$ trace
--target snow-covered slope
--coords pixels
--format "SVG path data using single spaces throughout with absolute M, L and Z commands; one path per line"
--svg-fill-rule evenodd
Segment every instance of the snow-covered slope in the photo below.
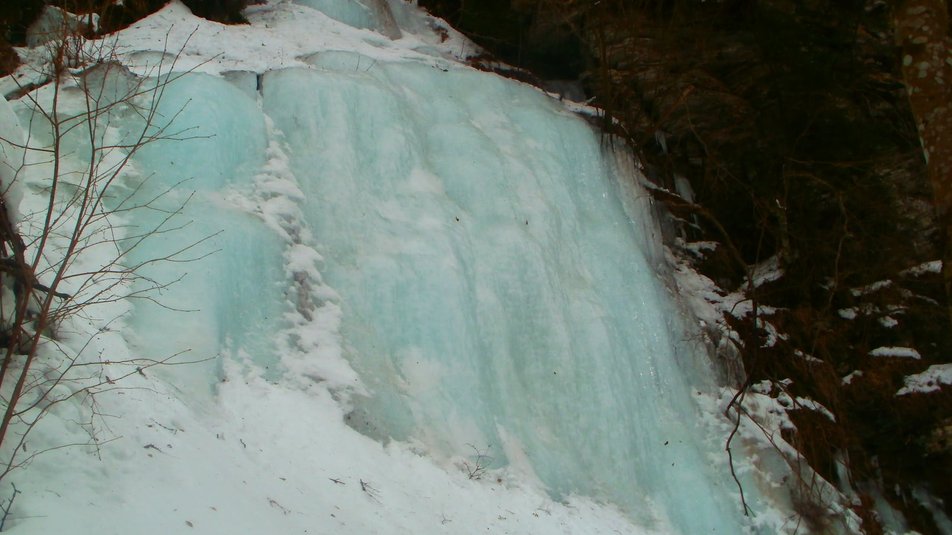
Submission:
M 69 322 L 64 344 L 104 362 L 140 356 L 193 363 L 148 368 L 89 398 L 56 406 L 27 444 L 39 450 L 95 439 L 99 447 L 80 446 L 45 452 L 9 476 L 20 492 L 7 522 L 17 533 L 738 533 L 746 524 L 724 455 L 717 416 L 701 414 L 697 399 L 714 388 L 711 371 L 666 284 L 667 270 L 648 201 L 637 190 L 638 176 L 626 157 L 603 148 L 598 132 L 537 89 L 474 70 L 459 60 L 476 48 L 438 21 L 397 0 L 382 11 L 348 0 L 304 0 L 256 5 L 248 11 L 251 26 L 224 26 L 195 18 L 177 1 L 119 34 L 118 53 L 128 71 L 114 71 L 110 83 L 167 75 L 170 64 L 182 75 L 164 87 L 157 117 L 186 139 L 151 143 L 137 153 L 117 183 L 141 209 L 109 218 L 125 248 L 132 228 L 152 228 L 173 214 L 168 229 L 122 257 L 126 265 L 140 265 L 145 286 L 124 288 L 129 295 L 157 283 L 164 288 L 145 299 L 97 304 Z M 35 212 L 44 192 L 42 166 L 26 168 L 23 214 Z M 143 117 L 130 112 L 109 124 L 119 138 L 140 123 Z M 30 124 L 31 100 L 23 97 L 12 104 L 24 128 Z M 747 501 L 764 515 L 768 508 L 751 487 Z M 185 249 L 186 262 L 152 262 Z M 4 121 L 5 138 L 17 128 Z

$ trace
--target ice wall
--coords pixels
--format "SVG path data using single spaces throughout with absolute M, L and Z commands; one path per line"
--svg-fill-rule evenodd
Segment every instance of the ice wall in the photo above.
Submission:
M 287 69 L 265 75 L 262 107 L 288 141 L 292 169 L 304 192 L 304 211 L 326 261 L 323 277 L 342 297 L 342 331 L 351 361 L 372 393 L 351 414 L 353 427 L 379 439 L 419 440 L 439 456 L 470 455 L 472 445 L 495 458 L 497 467 L 515 463 L 533 472 L 555 495 L 584 494 L 609 498 L 645 520 L 656 515 L 685 533 L 736 532 L 735 509 L 721 474 L 712 474 L 703 452 L 688 380 L 677 362 L 684 334 L 656 270 L 654 225 L 646 208 L 629 220 L 618 195 L 616 170 L 597 133 L 534 89 L 464 68 L 441 69 L 413 63 L 386 64 L 339 51 L 314 56 L 314 69 Z
M 713 468 L 704 430 L 699 428 L 692 388 L 706 382 L 659 270 L 663 267 L 647 201 L 622 202 L 621 184 L 634 179 L 622 172 L 594 129 L 536 89 L 455 64 L 373 58 L 347 51 L 327 51 L 308 56 L 306 65 L 264 72 L 254 88 L 206 74 L 188 74 L 165 89 L 159 114 L 193 139 L 152 144 L 134 158 L 139 177 L 150 177 L 138 198 L 160 198 L 153 214 L 142 215 L 141 225 L 157 221 L 171 212 L 201 243 L 185 243 L 174 233 L 160 235 L 130 258 L 142 260 L 189 247 L 188 275 L 155 303 L 139 302 L 129 323 L 138 335 L 137 346 L 163 356 L 178 351 L 177 339 L 190 340 L 193 355 L 249 360 L 269 370 L 271 381 L 323 381 L 339 391 L 353 428 L 379 440 L 409 441 L 448 465 L 477 451 L 492 457 L 501 475 L 535 479 L 557 498 L 584 495 L 618 504 L 642 525 L 689 534 L 740 532 L 730 476 Z M 221 375 L 213 360 L 202 375 L 189 368 L 177 376 L 179 388 L 213 390 Z M 337 355 L 346 357 L 360 381 L 329 362 Z M 179 272 L 151 266 L 146 274 L 155 281 Z M 332 14 L 346 20 L 366 14 L 359 9 Z M 336 2 L 311 2 L 330 11 Z M 185 320 L 178 310 L 195 310 Z
M 137 230 L 164 229 L 128 254 L 127 263 L 143 263 L 144 285 L 169 284 L 169 288 L 137 304 L 130 323 L 135 332 L 134 347 L 158 359 L 185 351 L 180 360 L 206 359 L 217 356 L 247 355 L 267 365 L 275 361 L 275 329 L 285 310 L 285 270 L 282 244 L 260 219 L 227 199 L 235 191 L 248 193 L 266 158 L 267 139 L 265 121 L 254 99 L 223 78 L 194 73 L 165 86 L 153 130 L 163 129 L 168 140 L 145 145 L 134 159 L 136 172 L 126 179 L 139 189 L 133 202 L 150 208 L 134 212 Z M 211 391 L 220 378 L 221 360 L 212 359 L 200 365 L 206 373 L 190 369 L 176 375 L 174 383 L 184 391 Z M 174 262 L 152 262 L 169 257 Z

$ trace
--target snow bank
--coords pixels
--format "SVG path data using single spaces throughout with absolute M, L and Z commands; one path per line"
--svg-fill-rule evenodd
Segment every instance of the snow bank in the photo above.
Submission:
M 952 384 L 952 364 L 940 364 L 931 366 L 923 372 L 905 377 L 904 382 L 905 386 L 898 391 L 895 395 L 906 395 L 914 393 L 927 393 L 937 391 L 944 385 L 948 385 Z

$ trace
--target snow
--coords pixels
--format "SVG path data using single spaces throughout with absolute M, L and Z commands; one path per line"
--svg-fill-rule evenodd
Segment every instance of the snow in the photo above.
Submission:
M 676 242 L 679 248 L 690 253 L 699 259 L 703 259 L 708 253 L 716 250 L 718 246 L 717 242 L 709 241 L 685 242 L 679 238 L 676 238 Z
M 841 384 L 848 385 L 852 384 L 852 381 L 864 375 L 863 371 L 859 370 L 854 370 L 845 376 L 841 378 Z
M 757 455 L 752 458 L 735 458 L 734 471 L 746 494 L 750 488 L 781 489 L 790 478 L 800 478 L 817 483 L 812 492 L 827 504 L 836 523 L 828 527 L 831 532 L 859 533 L 861 521 L 851 509 L 849 503 L 832 484 L 824 480 L 809 468 L 795 448 L 782 438 L 784 430 L 796 430 L 787 412 L 795 408 L 792 400 L 782 392 L 786 380 L 775 384 L 765 381 L 753 386 L 738 399 L 736 389 L 724 387 L 711 394 L 697 393 L 697 399 L 705 408 L 702 419 L 706 425 L 721 428 L 725 436 L 732 435 L 731 452 L 743 451 L 747 448 L 756 449 Z M 765 533 L 797 533 L 799 517 L 789 512 L 792 504 L 788 501 L 776 500 L 755 505 L 751 514 L 754 531 Z M 736 432 L 733 424 L 714 416 L 727 413 L 736 425 Z
M 887 315 L 882 317 L 878 320 L 881 325 L 886 328 L 891 328 L 895 327 L 900 323 L 896 319 L 892 317 Z
M 34 473 L 66 466 L 76 470 L 68 479 L 18 481 L 23 505 L 13 531 L 17 533 L 74 533 L 78 520 L 87 533 L 181 533 L 191 527 L 198 533 L 431 533 L 486 532 L 533 533 L 567 531 L 572 533 L 653 532 L 633 527 L 620 512 L 584 498 L 571 498 L 565 503 L 553 503 L 546 495 L 500 470 L 484 481 L 469 481 L 464 473 L 435 465 L 408 445 L 393 443 L 386 446 L 346 429 L 339 405 L 321 388 L 309 392 L 277 387 L 238 366 L 225 369 L 226 378 L 218 392 L 219 402 L 202 414 L 182 404 L 178 395 L 161 389 L 164 382 L 143 380 L 132 386 L 142 388 L 114 394 L 126 409 L 119 424 L 125 444 L 103 448 L 102 461 L 86 458 L 77 449 L 40 456 L 31 468 Z M 281 415 L 295 415 L 292 426 Z M 361 480 L 370 490 L 361 490 Z
M 838 315 L 843 319 L 848 320 L 852 320 L 856 319 L 858 310 L 856 307 L 849 307 L 851 308 L 838 309 Z
M 850 293 L 855 297 L 859 297 L 868 295 L 893 286 L 893 282 L 890 280 L 883 280 L 881 281 L 877 281 L 865 286 L 850 289 Z
M 896 395 L 906 395 L 914 393 L 926 393 L 938 391 L 942 385 L 948 385 L 952 384 L 952 364 L 940 364 L 931 366 L 924 371 L 920 373 L 904 377 L 904 387 L 897 391 Z
M 942 269 L 942 260 L 935 260 L 933 261 L 925 262 L 916 266 L 914 266 L 903 271 L 900 274 L 904 276 L 910 276 L 917 277 L 928 273 L 935 274 L 941 273 Z
M 800 350 L 795 350 L 794 355 L 810 363 L 819 364 L 823 362 L 823 360 L 815 357 L 811 355 L 805 353 Z
M 888 346 L 882 346 L 874 349 L 869 352 L 869 355 L 873 357 L 891 357 L 917 359 L 921 359 L 921 356 L 918 351 L 913 348 Z
M 722 449 L 731 424 L 721 416 L 732 390 L 718 387 L 692 324 L 724 322 L 720 312 L 751 313 L 740 292 L 722 297 L 711 282 L 680 267 L 671 275 L 655 220 L 629 155 L 609 152 L 589 125 L 543 91 L 467 67 L 461 60 L 478 49 L 456 32 L 404 2 L 276 1 L 247 9 L 250 26 L 225 26 L 196 18 L 177 0 L 119 34 L 117 54 L 127 68 L 89 76 L 118 91 L 141 80 L 164 85 L 153 125 L 172 137 L 142 147 L 116 179 L 107 209 L 142 208 L 101 218 L 96 233 L 114 236 L 123 265 L 140 267 L 138 278 L 113 287 L 108 301 L 90 306 L 64 324 L 60 350 L 99 370 L 105 381 L 92 396 L 63 396 L 28 437 L 26 455 L 71 442 L 85 445 L 43 452 L 9 476 L 20 491 L 7 523 L 18 533 L 176 533 L 674 533 L 779 531 L 789 504 L 765 490 L 789 468 L 766 474 L 737 447 L 755 520 L 744 520 Z M 23 228 L 35 232 L 50 164 L 37 160 L 23 170 Z M 34 147 L 50 140 L 50 132 L 33 123 L 29 98 L 0 106 L 0 134 L 14 140 L 27 124 Z M 135 110 L 120 105 L 110 117 L 102 142 L 117 145 L 145 124 Z M 753 417 L 776 430 L 790 422 L 776 397 L 750 394 Z M 93 270 L 116 259 L 108 239 L 82 254 L 75 269 Z M 69 136 L 64 166 L 81 174 L 89 139 Z M 82 111 L 81 92 L 74 88 L 62 94 L 63 113 Z M 769 262 L 754 275 L 757 285 L 781 274 Z M 746 423 L 743 441 L 754 448 L 760 428 Z M 675 301 L 674 287 L 708 299 Z M 799 397 L 788 402 L 825 413 L 820 405 Z M 28 52 L 22 78 L 42 59 Z M 30 94 L 43 103 L 52 97 L 48 86 Z M 484 477 L 471 479 L 474 464 L 486 461 Z M 21 158 L 4 147 L 4 164 Z M 136 234 L 163 228 L 143 243 Z
M 783 270 L 781 266 L 781 260 L 779 255 L 774 255 L 766 260 L 755 265 L 752 270 L 753 282 L 754 287 L 759 287 L 766 283 L 777 280 L 783 276 Z

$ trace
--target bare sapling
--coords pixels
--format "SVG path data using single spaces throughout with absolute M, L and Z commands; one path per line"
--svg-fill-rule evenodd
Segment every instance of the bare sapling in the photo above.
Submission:
M 76 444 L 98 448 L 103 442 L 94 423 L 102 418 L 96 400 L 97 394 L 121 388 L 122 380 L 158 365 L 186 364 L 176 354 L 158 358 L 108 355 L 93 340 L 109 330 L 126 309 L 129 298 L 155 299 L 156 293 L 177 281 L 156 281 L 144 274 L 143 268 L 156 263 L 193 261 L 204 255 L 198 246 L 210 237 L 190 241 L 173 251 L 142 261 L 140 252 L 152 237 L 178 231 L 188 224 L 181 221 L 187 199 L 171 208 L 162 200 L 175 186 L 153 194 L 145 194 L 149 176 L 140 176 L 133 162 L 142 147 L 161 141 L 184 141 L 198 137 L 191 129 L 175 130 L 173 126 L 182 109 L 170 116 L 160 113 L 159 104 L 169 86 L 192 70 L 175 71 L 179 54 L 165 53 L 145 74 L 135 74 L 121 63 L 117 38 L 88 39 L 64 22 L 61 33 L 45 45 L 48 59 L 40 72 L 31 73 L 40 82 L 20 88 L 14 129 L 0 124 L 0 382 L 0 480 L 46 451 Z M 83 409 L 71 420 L 88 434 L 88 440 L 27 448 L 27 439 L 47 415 L 66 404 Z M 94 333 L 75 326 L 96 325 Z M 144 219 L 152 222 L 142 227 L 134 223 Z M 147 210 L 149 218 L 134 217 Z

